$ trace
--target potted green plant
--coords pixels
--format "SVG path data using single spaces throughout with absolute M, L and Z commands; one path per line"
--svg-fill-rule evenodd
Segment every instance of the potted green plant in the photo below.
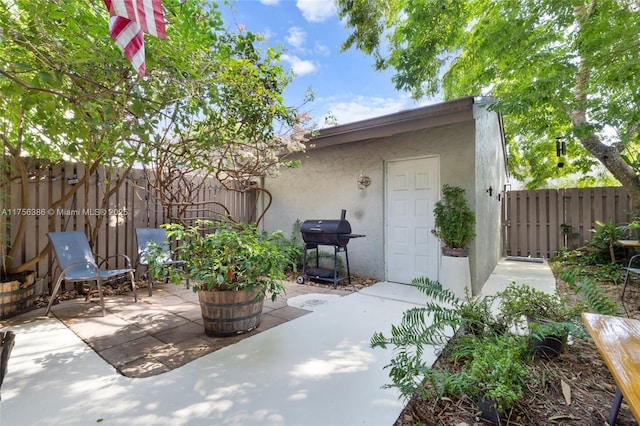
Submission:
M 201 307 L 206 334 L 216 336 L 227 336 L 247 332 L 259 326 L 264 299 L 268 294 L 273 301 L 286 290 L 281 281 L 285 278 L 284 271 L 288 261 L 286 256 L 271 239 L 271 235 L 257 230 L 253 224 L 233 223 L 229 221 L 216 222 L 200 220 L 193 226 L 184 226 L 180 224 L 166 224 L 168 238 L 175 238 L 177 245 L 175 252 L 185 263 L 184 268 L 173 268 L 169 271 L 171 282 L 178 284 L 185 282 L 198 294 Z M 150 274 L 161 273 L 161 268 L 156 268 L 153 249 L 150 258 Z
M 554 356 L 564 351 L 569 333 L 583 338 L 585 334 L 579 315 L 586 309 L 586 305 L 581 302 L 572 305 L 567 298 L 556 293 L 546 293 L 525 284 L 518 285 L 513 281 L 508 287 L 496 296 L 500 301 L 500 314 L 504 322 L 521 329 L 528 333 L 530 337 L 531 349 L 537 354 L 547 357 Z
M 445 184 L 442 188 L 442 198 L 436 203 L 433 211 L 435 218 L 435 226 L 434 235 L 441 240 L 443 244 L 442 251 L 443 255 L 458 257 L 468 256 L 468 245 L 476 237 L 475 228 L 475 214 L 469 207 L 465 198 L 465 190 L 460 187 Z
M 507 334 L 502 334 L 475 340 L 475 344 L 470 353 L 469 359 L 454 381 L 458 384 L 458 391 L 462 394 L 466 394 L 475 398 L 483 417 L 496 423 L 500 423 L 500 419 L 522 397 L 525 382 L 529 374 L 526 368 L 525 347 L 520 337 Z

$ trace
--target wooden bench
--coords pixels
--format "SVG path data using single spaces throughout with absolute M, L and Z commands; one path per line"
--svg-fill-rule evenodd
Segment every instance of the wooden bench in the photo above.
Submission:
M 615 425 L 616 419 L 623 397 L 636 420 L 640 421 L 640 321 L 628 318 L 610 316 L 588 313 L 582 313 L 582 319 L 587 328 L 615 381 L 617 388 L 613 403 L 610 412 L 608 422 L 611 426 Z

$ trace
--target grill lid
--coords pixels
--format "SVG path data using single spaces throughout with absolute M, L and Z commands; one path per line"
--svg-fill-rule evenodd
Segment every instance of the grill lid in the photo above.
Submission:
M 341 219 L 317 220 L 319 219 L 305 220 L 302 224 L 300 228 L 304 242 L 308 244 L 319 244 L 336 245 L 345 247 L 351 237 L 351 228 L 350 224 L 345 218 L 346 214 L 346 210 L 342 210 Z
M 347 234 L 351 233 L 351 227 L 349 222 L 345 220 L 305 220 L 300 229 L 303 234 L 307 233 L 320 234 Z
M 343 247 L 347 244 L 350 238 L 351 227 L 348 221 L 344 220 L 305 220 L 301 226 L 301 231 L 303 239 L 307 244 L 318 244 L 337 245 Z

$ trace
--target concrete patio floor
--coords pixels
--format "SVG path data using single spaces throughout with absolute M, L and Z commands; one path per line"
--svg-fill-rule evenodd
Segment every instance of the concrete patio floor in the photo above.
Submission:
M 38 425 L 79 425 L 100 423 L 120 425 L 393 425 L 404 405 L 396 390 L 381 388 L 390 381 L 385 367 L 393 354 L 392 350 L 371 349 L 368 342 L 375 331 L 388 332 L 391 325 L 399 322 L 405 309 L 424 303 L 424 296 L 411 286 L 384 282 L 344 295 L 321 293 L 319 287 L 292 285 L 287 301 L 265 306 L 263 321 L 258 330 L 220 348 L 216 340 L 197 330 L 199 320 L 188 300 L 193 295 L 173 293 L 174 287 L 156 288 L 152 298 L 144 297 L 135 305 L 130 298 L 110 297 L 106 298 L 109 314 L 103 318 L 94 304 L 81 301 L 61 302 L 53 311 L 66 321 L 42 317 L 43 309 L 15 318 L 1 329 L 16 332 L 16 342 L 1 392 L 0 426 Z M 547 264 L 502 261 L 484 287 L 498 289 L 512 281 L 531 284 L 543 290 L 555 288 L 555 280 Z M 437 356 L 433 351 L 426 356 L 434 362 Z M 178 327 L 189 337 L 179 337 Z M 138 377 L 125 377 L 117 371 Z
M 192 290 L 171 284 L 155 285 L 152 297 L 148 297 L 147 289 L 138 291 L 139 303 L 133 303 L 132 294 L 104 297 L 108 315 L 103 317 L 97 298 L 88 303 L 81 299 L 65 301 L 53 306 L 51 312 L 120 373 L 128 377 L 146 377 L 164 373 L 205 355 L 281 324 L 311 312 L 289 305 L 286 300 L 309 294 L 342 296 L 352 293 L 341 286 L 335 289 L 329 286 L 314 286 L 285 282 L 286 292 L 275 301 L 265 300 L 260 326 L 251 332 L 231 337 L 210 337 L 205 334 L 198 297 Z

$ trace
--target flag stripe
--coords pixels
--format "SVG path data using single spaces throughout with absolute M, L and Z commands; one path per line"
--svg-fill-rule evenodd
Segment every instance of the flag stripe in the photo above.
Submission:
M 149 32 L 149 28 L 152 23 L 148 22 L 147 17 L 145 10 L 144 0 L 140 1 L 132 0 L 136 3 L 135 16 L 135 20 L 139 23 L 142 28 L 144 32 L 157 36 L 157 34 L 153 34 Z M 153 17 L 153 13 L 151 16 Z
M 148 29 L 146 32 L 159 38 L 166 38 L 166 32 L 162 8 L 161 0 L 143 0 L 143 12 L 146 18 L 145 20 Z
M 159 38 L 166 38 L 166 33 L 161 0 L 110 0 L 111 7 L 108 6 L 111 16 L 120 16 L 138 22 L 144 32 Z
M 137 70 L 139 75 L 143 76 L 145 72 L 144 55 L 143 33 L 139 25 L 135 22 L 119 16 L 115 16 L 110 19 L 110 33 L 111 37 L 120 48 L 126 58 L 131 62 L 133 67 Z
M 145 74 L 144 32 L 160 38 L 166 38 L 166 33 L 161 0 L 103 0 L 111 16 L 109 23 L 110 36 L 122 51 L 125 57 L 129 60 L 140 76 Z

